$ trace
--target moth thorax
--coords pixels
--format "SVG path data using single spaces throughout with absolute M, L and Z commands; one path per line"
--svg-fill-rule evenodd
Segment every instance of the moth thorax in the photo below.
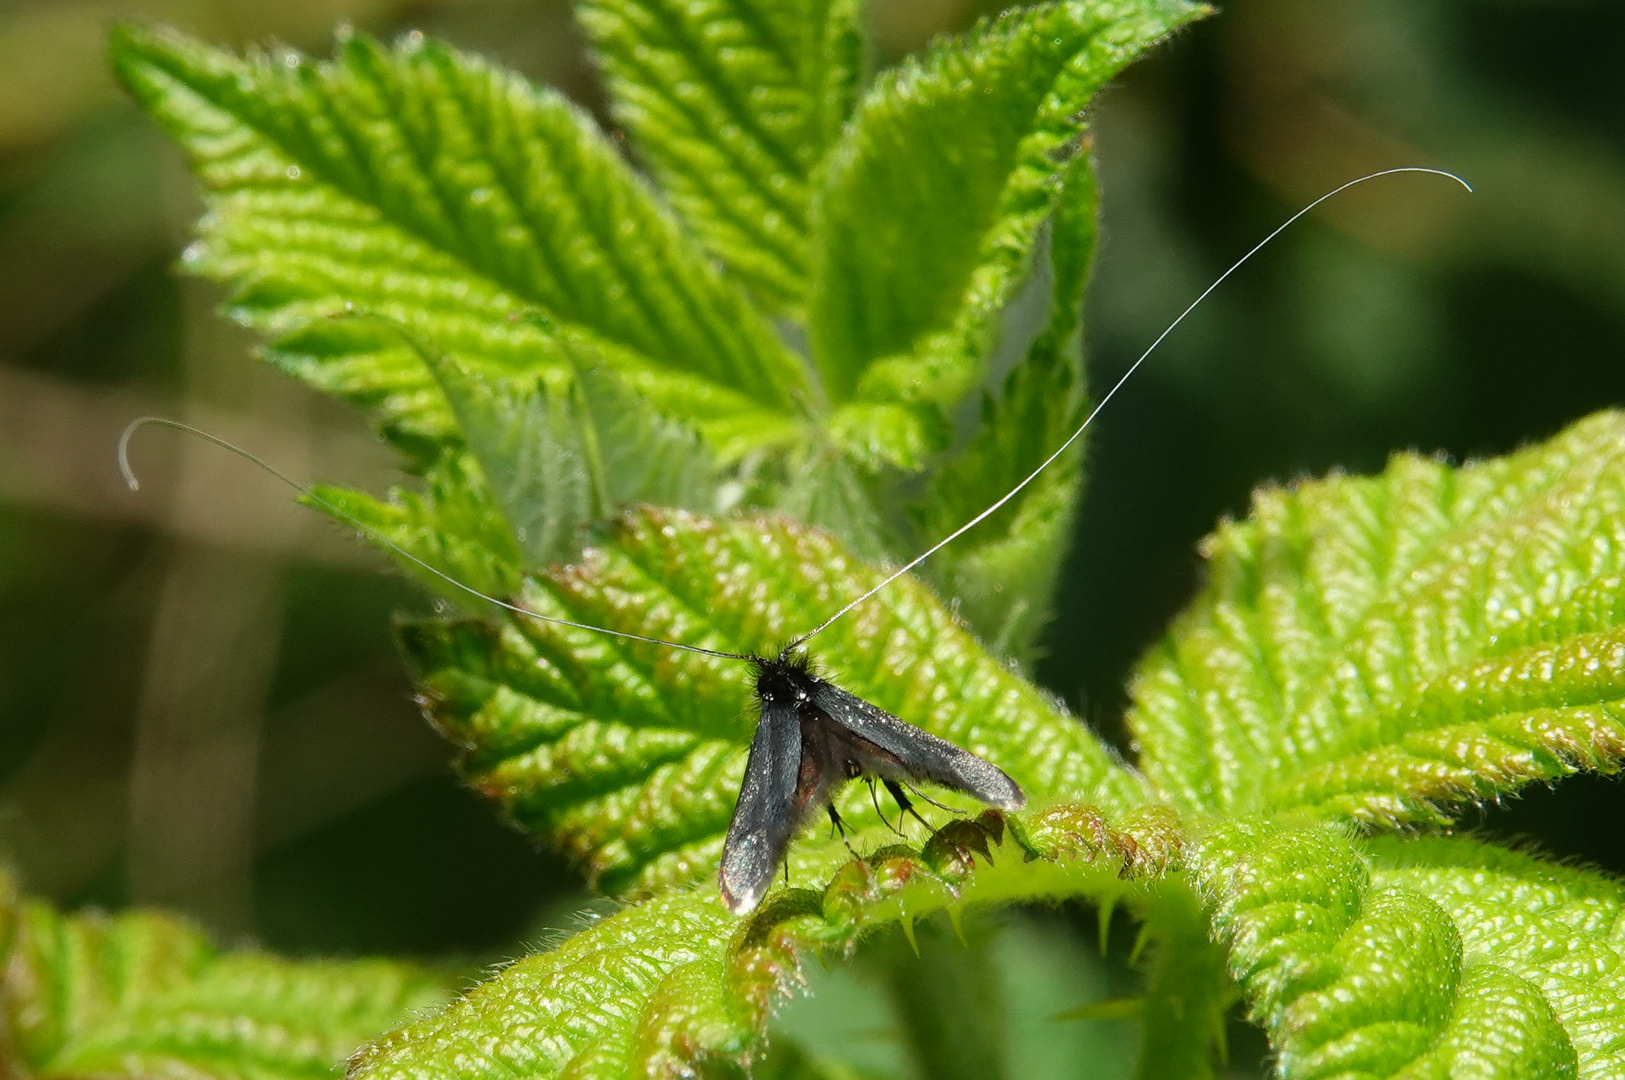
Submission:
M 782 660 L 777 658 L 758 661 L 756 689 L 758 695 L 764 703 L 788 704 L 807 699 L 816 688 L 817 680 L 807 669 L 805 663 L 794 660 Z

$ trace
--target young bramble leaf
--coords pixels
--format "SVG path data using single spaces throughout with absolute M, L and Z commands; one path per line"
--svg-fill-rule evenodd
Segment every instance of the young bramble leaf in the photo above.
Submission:
M 831 533 L 856 556 L 873 561 L 887 560 L 901 547 L 896 531 L 880 512 L 882 501 L 872 488 L 872 477 L 847 453 L 814 446 L 788 455 L 785 479 L 772 503 L 773 510 Z
M 1396 872 L 1376 878 L 1354 845 L 1329 829 L 1294 828 L 1243 820 L 1222 826 L 1195 847 L 1189 858 L 1196 881 L 1214 909 L 1214 931 L 1230 951 L 1230 970 L 1246 993 L 1254 1018 L 1268 1030 L 1283 1080 L 1340 1075 L 1380 1078 L 1479 1075 L 1517 1080 L 1612 1075 L 1607 1071 L 1579 1072 L 1572 1029 L 1538 982 L 1520 973 L 1528 962 L 1513 962 L 1482 947 L 1489 926 L 1478 927 L 1478 948 L 1464 947 L 1463 909 L 1418 888 L 1426 877 Z M 1512 936 L 1539 937 L 1538 927 L 1504 928 Z
M 574 384 L 554 391 L 538 380 L 489 381 L 471 373 L 451 359 L 425 353 L 424 360 L 433 371 L 521 551 L 527 571 L 566 564 L 579 558 L 589 524 L 607 519 L 621 507 L 635 502 L 711 511 L 717 504 L 714 462 L 698 434 L 662 416 L 606 370 L 576 367 Z
M 814 0 L 789 4 L 778 0 L 708 0 L 699 4 L 665 0 L 589 0 L 578 11 L 608 79 L 616 116 L 632 133 L 677 210 L 707 246 L 769 302 L 793 309 L 802 302 L 806 287 L 808 180 L 850 111 L 862 62 L 859 0 Z
M 1060 0 L 1014 11 L 882 77 L 865 97 L 829 159 L 813 201 L 814 240 L 809 318 L 814 356 L 831 400 L 920 400 L 950 404 L 975 386 L 991 348 L 999 314 L 1023 278 L 1039 228 L 1054 208 L 1069 162 L 1079 152 L 1083 110 L 1095 92 L 1151 43 L 1207 10 L 1178 0 L 1116 0 L 1095 4 Z
M 1084 402 L 1080 323 L 1083 294 L 1096 238 L 1096 193 L 1090 160 L 1081 154 L 1068 164 L 1054 211 L 1039 236 L 1027 284 L 1005 307 L 999 352 L 1014 352 L 1018 361 L 996 396 L 985 395 L 980 424 L 966 446 L 935 470 L 914 515 L 922 536 L 934 541 L 949 534 L 1014 489 L 1053 454 L 1082 422 Z M 1083 444 L 1079 441 L 999 511 L 943 552 L 927 571 L 943 593 L 956 599 L 966 620 L 1001 654 L 1026 660 L 1048 617 L 1050 600 L 1081 495 Z
M 1167 848 L 1177 835 L 1165 819 L 1141 818 L 1117 832 L 1083 808 L 1065 807 L 1035 818 L 1033 835 L 1046 840 L 1046 853 L 1024 861 L 1009 842 L 991 845 L 992 864 L 968 849 L 913 851 L 893 846 L 856 861 L 836 844 L 821 863 L 820 884 L 839 868 L 827 887 L 782 890 L 746 921 L 729 915 L 711 888 L 669 891 L 590 926 L 551 951 L 521 959 L 444 1011 L 383 1038 L 354 1058 L 348 1080 L 505 1080 L 515 1075 L 550 1077 L 694 1075 L 702 1065 L 746 1061 L 756 1055 L 773 1001 L 795 986 L 800 954 L 817 949 L 835 956 L 866 931 L 903 918 L 924 918 L 951 906 L 1120 893 L 1144 887 L 1124 877 L 1168 868 L 1139 861 L 1143 852 Z
M 238 59 L 172 33 L 123 27 L 113 35 L 114 66 L 134 95 L 189 152 L 208 193 L 209 212 L 189 260 L 191 267 L 234 286 L 233 313 L 277 338 L 273 357 L 317 385 L 383 409 L 389 424 L 432 442 L 446 435 L 448 418 L 425 390 L 429 374 L 389 327 L 326 317 L 352 310 L 388 316 L 432 348 L 493 373 L 532 372 L 558 360 L 525 312 L 538 308 L 566 332 L 598 343 L 679 400 L 706 398 L 720 419 L 752 414 L 764 435 L 775 432 L 805 386 L 801 368 L 768 325 L 684 235 L 584 113 L 561 97 L 475 58 L 412 36 L 390 50 L 359 34 L 347 39 L 333 63 L 312 63 L 292 52 Z
M 1607 412 L 1578 423 L 1544 445 L 1460 468 L 1404 454 L 1373 479 L 1332 478 L 1259 493 L 1250 520 L 1225 526 L 1206 543 L 1211 578 L 1204 594 L 1142 666 L 1135 681 L 1132 723 L 1149 779 L 1176 804 L 1207 809 L 1300 808 L 1376 824 L 1445 820 L 1448 803 L 1486 797 L 1585 768 L 1613 770 L 1625 752 L 1625 417 Z
M 571 561 L 578 554 L 582 531 L 599 513 L 584 433 L 571 406 L 569 390 L 550 392 L 544 383 L 533 379 L 526 385 L 487 382 L 446 357 L 426 358 L 485 477 L 492 498 L 504 514 L 523 557 L 522 568 L 530 570 Z
M 676 419 L 662 415 L 608 370 L 597 368 L 579 368 L 576 383 L 582 427 L 589 433 L 595 485 L 600 494 L 600 516 L 606 516 L 630 504 L 647 504 L 709 512 L 717 510 L 720 496 L 716 482 L 717 465 L 705 444 L 694 431 Z
M 1538 989 L 1565 1030 L 1577 1056 L 1579 1077 L 1588 1080 L 1617 1076 L 1625 1072 L 1625 884 L 1602 875 L 1472 840 L 1434 837 L 1408 840 L 1378 838 L 1369 842 L 1373 881 L 1380 886 L 1401 886 L 1425 895 L 1448 911 L 1459 930 L 1467 963 L 1495 964 L 1514 977 Z M 1471 1051 L 1488 1059 L 1507 1033 L 1491 1031 Z
M 402 635 L 437 724 L 463 751 L 462 767 L 475 785 L 500 800 L 516 822 L 569 851 L 608 891 L 647 890 L 711 873 L 734 805 L 755 720 L 748 665 L 521 619 L 497 622 L 433 621 L 406 625 Z M 540 613 L 715 649 L 770 653 L 879 579 L 876 572 L 851 558 L 826 536 L 774 519 L 716 521 L 651 509 L 636 512 L 579 566 L 532 580 L 522 600 Z M 1081 797 L 1113 810 L 1137 804 L 1141 786 L 1086 729 L 982 651 L 923 587 L 904 578 L 816 639 L 815 661 L 846 689 L 997 764 L 1022 784 L 1033 805 Z M 853 785 L 839 802 L 841 812 L 859 831 L 854 843 L 881 844 L 889 834 L 862 785 Z M 823 839 L 794 844 L 790 857 L 793 878 L 844 850 L 838 841 Z
M 44 904 L 19 899 L 9 881 L 0 881 L 0 1018 L 7 1036 L 0 1046 L 0 1067 L 6 1075 L 51 1080 L 94 1076 L 112 1080 L 181 1075 L 199 1080 L 324 1080 L 335 1075 L 345 1058 L 362 1042 L 439 1004 L 449 996 L 452 980 L 407 964 L 374 960 L 303 962 L 282 960 L 257 951 L 223 951 L 192 926 L 155 912 L 131 912 L 114 917 L 60 914 Z
M 513 531 L 490 492 L 478 463 L 468 454 L 444 454 L 425 474 L 423 491 L 395 488 L 386 502 L 357 491 L 317 484 L 306 503 L 325 513 L 341 512 L 340 523 L 348 527 L 357 522 L 466 586 L 495 597 L 510 595 L 518 589 L 526 563 Z M 467 606 L 471 596 L 387 548 L 382 548 L 410 576 L 461 606 Z

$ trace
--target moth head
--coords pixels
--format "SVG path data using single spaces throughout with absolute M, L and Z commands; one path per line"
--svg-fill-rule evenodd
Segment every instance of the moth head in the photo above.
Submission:
M 807 656 L 803 653 L 766 658 L 754 658 L 752 662 L 756 676 L 756 694 L 763 703 L 788 702 L 806 698 L 819 680 L 812 670 Z

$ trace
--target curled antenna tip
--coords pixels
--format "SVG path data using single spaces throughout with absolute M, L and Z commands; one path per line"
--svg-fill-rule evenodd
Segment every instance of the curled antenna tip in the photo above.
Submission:
M 117 443 L 117 461 L 123 478 L 129 490 L 140 491 L 140 483 L 131 466 L 129 459 L 129 443 L 134 433 L 140 428 L 151 422 L 156 422 L 157 418 L 148 416 L 135 419 L 124 429 Z
M 1401 166 L 1376 171 L 1357 178 L 1342 185 L 1331 193 L 1373 179 L 1385 176 L 1403 173 L 1420 173 L 1434 175 L 1452 180 L 1469 192 L 1473 191 L 1471 184 L 1458 174 L 1443 169 L 1426 166 Z

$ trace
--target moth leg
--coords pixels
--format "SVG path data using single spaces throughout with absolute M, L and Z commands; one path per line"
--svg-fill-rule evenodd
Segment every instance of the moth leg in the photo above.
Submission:
M 864 777 L 870 791 L 872 803 L 883 823 L 892 831 L 901 836 L 905 835 L 900 827 L 892 825 L 885 815 L 879 804 L 873 777 Z
M 913 792 L 916 799 L 923 799 L 939 810 L 946 810 L 955 817 L 964 817 L 966 813 L 962 810 L 956 810 L 950 806 L 945 806 L 910 783 L 907 788 Z
M 929 831 L 934 831 L 933 827 L 919 814 L 899 783 L 889 778 L 883 781 L 887 789 L 897 802 L 902 813 L 911 814 Z
M 844 822 L 832 802 L 825 804 L 834 829 L 838 832 L 843 843 L 855 858 L 859 857 L 847 838 L 847 829 Z

